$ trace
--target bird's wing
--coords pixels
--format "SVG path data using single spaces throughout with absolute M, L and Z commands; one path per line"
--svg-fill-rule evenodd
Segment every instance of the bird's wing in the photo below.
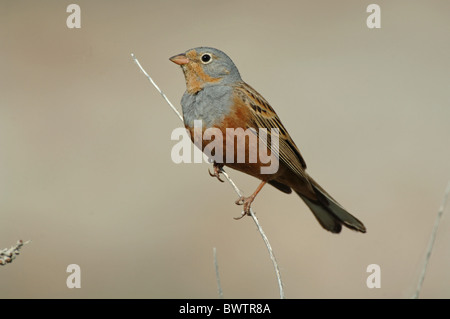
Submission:
M 272 128 L 278 129 L 279 143 L 279 160 L 300 177 L 305 177 L 306 164 L 297 147 L 273 109 L 265 99 L 255 90 L 250 86 L 244 82 L 239 82 L 234 88 L 237 96 L 250 111 L 252 115 L 253 126 L 258 132 L 258 128 L 267 128 L 267 140 L 269 145 L 271 144 L 270 140 L 274 137 L 272 133 Z

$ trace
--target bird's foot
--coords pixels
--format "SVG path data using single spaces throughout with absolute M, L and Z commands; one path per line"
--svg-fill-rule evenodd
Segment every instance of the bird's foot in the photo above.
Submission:
M 251 205 L 255 197 L 254 195 L 247 197 L 242 196 L 235 202 L 237 206 L 238 205 L 243 205 L 243 211 L 240 217 L 234 217 L 235 220 L 239 220 L 246 216 L 246 215 L 251 216 L 251 211 L 250 213 Z
M 211 173 L 211 172 L 208 167 L 208 171 L 210 175 L 210 176 L 215 177 L 221 182 L 225 182 L 220 178 L 220 173 L 222 172 L 223 164 L 219 164 L 215 162 L 214 161 L 213 166 L 214 173 Z

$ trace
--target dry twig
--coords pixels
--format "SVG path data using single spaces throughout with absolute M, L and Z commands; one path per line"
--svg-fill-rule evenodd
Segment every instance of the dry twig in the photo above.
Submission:
M 22 240 L 18 240 L 16 244 L 8 249 L 9 248 L 0 249 L 0 265 L 3 266 L 7 264 L 12 262 L 16 257 L 16 256 L 20 254 L 20 250 L 23 246 L 24 245 L 29 243 L 31 241 L 23 242 Z
M 223 293 L 220 280 L 218 265 L 217 256 L 217 252 L 215 247 L 213 248 L 214 264 L 215 268 L 216 278 L 218 289 L 219 298 L 222 299 L 223 299 Z
M 429 243 L 427 249 L 423 267 L 420 275 L 417 287 L 412 299 L 418 299 L 423 283 L 427 269 L 428 264 L 430 259 L 437 232 L 439 224 L 443 214 L 447 201 L 450 191 L 450 180 L 444 193 L 444 197 L 443 199 L 437 215 L 433 229 L 431 234 Z

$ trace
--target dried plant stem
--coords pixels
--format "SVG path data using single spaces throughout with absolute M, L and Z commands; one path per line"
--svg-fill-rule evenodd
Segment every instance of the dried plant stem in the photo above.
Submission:
M 170 101 L 167 97 L 157 85 L 144 69 L 139 62 L 133 53 L 131 53 L 131 55 L 134 61 L 138 66 L 140 69 L 151 83 L 157 90 L 162 96 L 179 118 L 183 123 L 183 118 L 179 111 L 176 108 Z
M 272 248 L 268 239 L 251 207 L 250 208 L 250 213 L 252 218 L 256 225 L 267 248 L 272 262 L 275 270 L 278 283 L 279 286 L 280 298 L 283 299 L 285 298 L 284 293 L 283 283 L 281 279 L 281 274 L 279 270 L 278 264 L 274 255 Z M 225 171 L 222 170 L 221 174 L 222 173 L 229 182 L 240 198 L 243 194 L 234 182 Z
M 213 248 L 214 264 L 215 268 L 216 278 L 218 289 L 219 298 L 222 299 L 223 299 L 223 293 L 220 280 L 218 265 L 217 256 L 217 251 L 215 247 Z
M 437 232 L 439 224 L 443 214 L 447 201 L 448 197 L 450 193 L 450 180 L 445 191 L 444 196 L 435 221 L 433 229 L 431 233 L 430 240 L 427 249 L 423 267 L 420 275 L 417 287 L 412 299 L 418 299 L 423 283 L 427 269 L 427 268 L 431 255 Z
M 7 263 L 11 263 L 16 257 L 16 256 L 20 254 L 20 250 L 24 245 L 29 243 L 30 241 L 23 242 L 22 240 L 18 240 L 16 244 L 8 249 L 9 248 L 0 249 L 0 265 L 3 266 L 7 264 Z
M 283 285 L 278 265 L 269 241 L 262 228 L 252 209 L 250 209 L 250 213 L 252 218 L 256 225 L 258 230 L 262 237 L 267 248 L 272 262 L 274 266 L 279 288 L 280 298 L 283 299 L 285 298 Z M 178 116 L 181 121 L 184 121 L 182 116 L 169 100 L 167 97 L 143 68 L 133 53 L 131 53 L 131 56 L 134 61 L 147 78 L 162 96 L 172 109 Z M 223 170 L 220 172 L 224 175 L 235 191 L 241 198 L 243 194 L 226 172 Z

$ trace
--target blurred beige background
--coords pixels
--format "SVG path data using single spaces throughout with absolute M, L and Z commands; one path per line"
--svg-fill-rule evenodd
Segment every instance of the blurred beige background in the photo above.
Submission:
M 323 230 L 299 198 L 266 186 L 253 205 L 279 261 L 287 298 L 404 298 L 412 296 L 438 208 L 450 175 L 450 1 L 376 1 L 381 7 L 382 29 L 372 30 L 366 27 L 368 1 L 77 1 L 81 8 L 81 29 L 66 28 L 68 1 L 0 1 L 0 248 L 12 246 L 18 239 L 31 240 L 14 263 L 0 268 L 0 298 L 217 298 L 217 291 L 213 261 L 213 247 L 217 248 L 222 285 L 225 298 L 278 298 L 278 289 L 269 255 L 251 219 L 232 220 L 241 213 L 232 188 L 209 177 L 206 164 L 174 164 L 171 160 L 171 131 L 182 124 L 129 57 L 132 51 L 177 107 L 185 88 L 182 71 L 167 58 L 201 44 L 216 47 L 230 54 L 244 78 L 273 105 L 307 161 L 309 173 L 368 227 L 367 235 L 345 230 L 337 236 Z M 450 210 L 448 206 L 440 226 L 421 296 L 425 298 L 450 298 Z M 366 266 L 373 263 L 381 265 L 381 289 L 366 288 Z M 81 289 L 66 288 L 66 266 L 75 263 L 81 266 Z M 231 176 L 248 195 L 259 181 L 229 169 Z

